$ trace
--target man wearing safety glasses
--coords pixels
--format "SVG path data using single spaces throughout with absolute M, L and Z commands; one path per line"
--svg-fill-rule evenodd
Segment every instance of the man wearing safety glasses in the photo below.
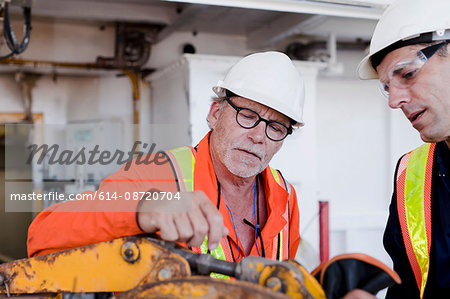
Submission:
M 195 252 L 212 255 L 218 259 L 237 262 L 248 256 L 259 256 L 281 261 L 295 258 L 300 239 L 299 230 L 299 212 L 296 192 L 282 174 L 268 165 L 275 154 L 281 149 L 284 139 L 293 133 L 294 127 L 304 126 L 302 117 L 305 94 L 303 82 L 289 57 L 280 52 L 270 51 L 246 56 L 232 67 L 224 78 L 212 88 L 216 95 L 211 104 L 207 119 L 210 130 L 196 147 L 186 146 L 164 152 L 170 163 L 161 163 L 157 166 L 136 163 L 127 171 L 125 167 L 105 179 L 96 194 L 116 193 L 125 195 L 143 192 L 145 197 L 134 201 L 125 202 L 128 213 L 119 212 L 99 213 L 77 213 L 80 207 L 79 202 L 66 202 L 54 205 L 39 214 L 29 228 L 28 241 L 28 250 L 30 257 L 126 236 L 147 233 L 159 233 L 163 240 L 182 242 Z M 181 211 L 159 210 L 153 200 L 160 191 L 182 193 L 182 201 L 189 201 L 189 208 Z M 305 290 L 315 298 L 324 298 L 324 291 L 311 275 L 303 274 Z M 345 298 L 376 298 L 369 293 L 344 283 L 339 292 L 346 292 L 345 287 L 351 289 Z M 89 212 L 94 212 L 98 206 L 103 207 L 101 200 L 88 201 Z M 214 277 L 227 278 L 222 275 L 213 273 Z M 351 269 L 356 272 L 364 272 L 364 269 Z M 366 271 L 374 271 L 373 265 Z
M 213 89 L 217 96 L 211 104 L 207 119 L 211 130 L 196 147 L 187 146 L 163 152 L 169 163 L 154 165 L 133 164 L 128 171 L 124 168 L 105 179 L 96 194 L 116 193 L 128 200 L 126 209 L 133 213 L 71 213 L 69 209 L 78 210 L 79 202 L 66 202 L 52 206 L 37 217 L 29 228 L 28 251 L 30 256 L 39 255 L 130 235 L 158 232 L 163 240 L 183 242 L 197 252 L 213 254 L 216 258 L 239 262 L 245 256 L 254 255 L 281 260 L 295 257 L 300 240 L 299 231 L 299 214 L 295 190 L 283 177 L 280 172 L 267 166 L 283 144 L 283 140 L 293 132 L 293 127 L 303 126 L 302 114 L 305 94 L 303 81 L 288 56 L 280 52 L 271 51 L 247 56 L 234 65 L 225 77 Z M 159 191 L 170 192 L 174 198 L 181 193 L 182 201 L 191 203 L 187 209 L 174 211 L 170 202 L 165 202 L 170 208 L 163 211 L 156 209 L 155 202 Z M 144 195 L 135 201 L 130 196 L 131 192 Z M 88 205 L 103 207 L 102 203 L 95 200 Z M 164 201 L 161 194 L 159 202 L 163 205 Z M 66 209 L 68 213 L 54 213 Z M 52 222 L 51 228 L 45 225 Z
M 448 56 L 450 36 L 450 0 L 401 0 L 393 3 L 385 12 L 379 21 L 372 37 L 369 55 L 362 60 L 358 68 L 358 74 L 361 79 L 379 79 L 381 92 L 387 98 L 390 108 L 401 109 L 426 144 L 406 154 L 400 159 L 396 169 L 394 191 L 390 208 L 390 214 L 384 236 L 384 244 L 394 263 L 394 268 L 402 279 L 402 284 L 391 287 L 388 291 L 386 298 L 443 298 L 450 294 L 450 125 L 450 60 Z

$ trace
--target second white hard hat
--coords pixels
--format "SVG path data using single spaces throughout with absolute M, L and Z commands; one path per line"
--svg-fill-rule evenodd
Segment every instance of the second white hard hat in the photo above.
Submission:
M 219 81 L 212 89 L 219 97 L 225 97 L 227 90 L 239 96 L 249 99 L 267 106 L 287 116 L 297 122 L 296 126 L 303 126 L 304 124 L 302 117 L 305 94 L 304 84 L 297 70 L 288 56 L 283 53 L 274 51 L 265 52 L 252 54 L 245 57 L 235 64 L 229 71 L 223 80 Z
M 446 40 L 450 39 L 450 0 L 399 0 L 392 3 L 383 14 L 376 27 L 371 41 L 369 54 L 360 63 L 357 70 L 358 76 L 362 79 L 378 79 L 378 75 L 372 64 L 377 65 L 386 54 L 398 48 L 412 44 L 427 43 L 438 40 Z

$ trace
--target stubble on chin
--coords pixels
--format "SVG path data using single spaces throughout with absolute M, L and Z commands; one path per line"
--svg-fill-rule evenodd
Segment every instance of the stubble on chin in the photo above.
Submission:
M 228 150 L 224 157 L 224 164 L 229 171 L 236 176 L 244 178 L 248 178 L 256 175 L 260 173 L 265 169 L 267 165 L 263 165 L 260 163 L 255 164 L 254 162 L 249 159 L 241 158 L 243 159 L 237 159 L 237 155 L 233 155 L 232 150 Z

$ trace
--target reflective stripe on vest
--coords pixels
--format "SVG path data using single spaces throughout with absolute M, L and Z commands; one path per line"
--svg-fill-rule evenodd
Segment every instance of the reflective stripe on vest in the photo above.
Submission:
M 431 144 L 427 143 L 409 153 L 402 157 L 400 162 L 396 180 L 397 194 L 397 207 L 401 229 L 406 250 L 409 261 L 413 270 L 417 285 L 420 292 L 420 297 L 422 299 L 429 272 L 429 257 L 431 242 L 431 195 L 432 173 L 435 143 Z
M 196 156 L 196 152 L 192 147 L 184 146 L 166 152 L 170 159 L 172 167 L 178 183 L 180 191 L 185 191 L 192 192 L 194 189 L 194 172 Z M 271 257 L 273 259 L 285 260 L 289 258 L 289 242 L 289 201 L 291 194 L 290 184 L 283 179 L 276 170 L 270 168 L 275 181 L 289 193 L 288 204 L 283 215 L 287 223 L 279 233 L 273 240 L 273 251 Z M 210 252 L 215 258 L 223 260 L 233 261 L 231 250 L 228 243 L 227 238 L 223 238 L 216 249 Z M 201 246 L 202 247 L 191 248 L 196 252 L 205 254 L 208 253 L 207 240 L 207 236 Z M 223 278 L 228 277 L 223 275 L 213 273 L 211 276 Z
M 170 160 L 172 168 L 176 177 L 176 179 L 179 191 L 183 192 L 184 191 L 192 192 L 194 189 L 194 171 L 196 158 L 196 154 L 195 150 L 191 147 L 184 146 L 177 148 L 165 152 L 168 156 Z
M 291 195 L 291 191 L 290 184 L 286 182 L 283 177 L 283 184 L 281 182 L 279 172 L 274 169 L 270 168 L 270 169 L 275 180 L 282 187 L 284 183 L 284 188 L 288 191 L 289 195 L 288 202 L 288 206 L 283 214 L 283 218 L 287 221 L 287 225 L 284 226 L 277 236 L 273 241 L 273 248 L 277 248 L 277 251 L 273 250 L 272 255 L 272 259 L 282 261 L 289 258 L 289 200 Z M 284 241 L 283 239 L 284 236 Z

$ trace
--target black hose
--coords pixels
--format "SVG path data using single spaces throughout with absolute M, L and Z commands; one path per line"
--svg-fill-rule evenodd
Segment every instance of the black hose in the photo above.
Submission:
M 18 43 L 13 30 L 10 19 L 9 10 L 9 4 L 7 1 L 4 5 L 4 19 L 3 24 L 4 36 L 6 43 L 8 47 L 11 51 L 11 53 L 0 57 L 0 59 L 4 59 L 21 53 L 25 51 L 29 43 L 30 37 L 30 33 L 32 28 L 31 25 L 31 7 L 22 7 L 24 18 L 25 33 L 21 42 Z

